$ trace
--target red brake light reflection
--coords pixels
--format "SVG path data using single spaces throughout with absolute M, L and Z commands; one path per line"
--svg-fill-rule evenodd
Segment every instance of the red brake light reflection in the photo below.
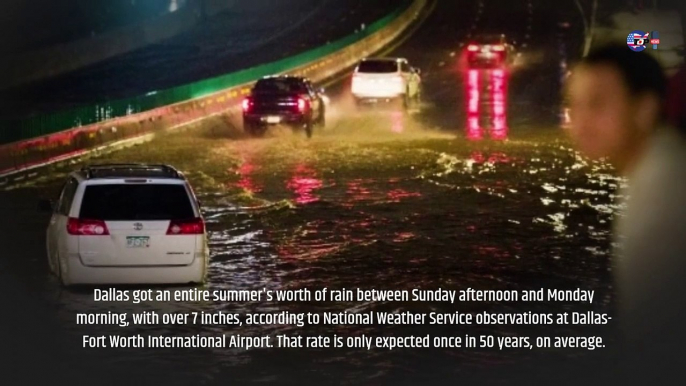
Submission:
M 480 124 L 479 110 L 480 104 L 480 91 L 479 76 L 480 74 L 478 70 L 471 69 L 468 73 L 467 88 L 468 105 L 467 138 L 471 140 L 477 140 L 481 139 L 483 134 Z
M 298 101 L 298 110 L 301 112 L 305 112 L 308 106 L 308 104 L 306 100 L 302 98 L 299 98 Z
M 105 222 L 101 220 L 93 220 L 85 219 L 69 218 L 67 224 L 67 231 L 70 235 L 89 236 L 104 236 L 109 235 L 109 232 Z
M 506 83 L 507 81 L 505 72 L 501 70 L 494 70 L 492 73 L 492 77 L 491 81 L 492 87 L 493 117 L 493 125 L 491 133 L 492 138 L 496 140 L 502 140 L 507 138 L 507 131 L 508 133 L 506 114 Z
M 471 69 L 468 73 L 468 111 L 470 115 L 479 113 L 479 71 Z
M 167 231 L 167 235 L 184 235 L 203 234 L 205 229 L 204 221 L 200 218 L 194 218 L 196 219 L 184 220 L 175 220 L 170 222 L 169 227 Z

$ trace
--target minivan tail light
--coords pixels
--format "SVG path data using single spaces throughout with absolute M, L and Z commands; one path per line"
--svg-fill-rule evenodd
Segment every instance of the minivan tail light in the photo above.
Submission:
M 69 218 L 67 224 L 67 230 L 70 235 L 89 236 L 103 236 L 110 235 L 105 221 L 99 220 L 83 219 L 73 218 Z
M 249 98 L 245 98 L 242 102 L 242 108 L 244 112 L 248 112 L 250 109 L 251 101 Z
M 473 44 L 468 46 L 468 50 L 472 52 L 478 51 L 478 46 Z
M 204 234 L 205 228 L 204 222 L 202 218 L 194 218 L 196 219 L 182 220 L 172 220 L 169 225 L 167 232 L 167 235 L 183 235 Z

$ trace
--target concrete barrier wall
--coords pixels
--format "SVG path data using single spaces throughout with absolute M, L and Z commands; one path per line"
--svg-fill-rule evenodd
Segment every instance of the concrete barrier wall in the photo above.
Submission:
M 289 74 L 306 76 L 316 81 L 321 81 L 328 79 L 357 64 L 362 58 L 371 56 L 398 38 L 419 16 L 421 11 L 427 4 L 429 0 L 415 0 L 407 10 L 382 30 L 362 40 L 323 58 L 316 62 L 287 72 Z
M 6 178 L 52 163 L 82 155 L 109 147 L 115 147 L 150 135 L 160 131 L 198 121 L 208 116 L 240 108 L 240 101 L 250 92 L 250 88 L 256 79 L 200 98 L 158 108 L 141 113 L 68 130 L 45 136 L 0 147 L 0 178 Z M 385 47 L 411 26 L 429 0 L 413 0 L 410 6 L 379 30 L 372 34 L 331 54 L 285 72 L 309 77 L 317 83 L 347 70 L 363 57 L 369 56 Z

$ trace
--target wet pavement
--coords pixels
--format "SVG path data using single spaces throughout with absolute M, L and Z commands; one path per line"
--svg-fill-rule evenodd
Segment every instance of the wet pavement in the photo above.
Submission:
M 6 296 L 5 320 L 17 325 L 7 329 L 6 347 L 17 347 L 11 363 L 19 380 L 37 377 L 119 383 L 130 380 L 176 384 L 256 383 L 339 384 L 454 384 L 454 380 L 509 384 L 518 375 L 530 380 L 578 356 L 592 360 L 601 350 L 572 349 L 494 350 L 454 349 L 219 349 L 82 349 L 80 336 L 111 333 L 189 335 L 240 334 L 244 336 L 281 335 L 397 336 L 422 335 L 603 336 L 611 346 L 613 327 L 564 325 L 410 326 L 332 326 L 328 325 L 222 326 L 75 326 L 76 312 L 187 312 L 191 311 L 248 313 L 408 311 L 419 312 L 612 312 L 613 292 L 609 258 L 611 219 L 619 212 L 617 190 L 622 183 L 606 164 L 587 161 L 575 152 L 558 124 L 560 60 L 575 52 L 558 50 L 558 41 L 535 35 L 554 27 L 562 16 L 539 1 L 519 1 L 507 10 L 498 7 L 506 2 L 486 1 L 458 7 L 453 1 L 443 1 L 417 32 L 391 53 L 406 57 L 424 73 L 423 99 L 406 113 L 385 109 L 353 109 L 345 80 L 331 86 L 327 125 L 307 140 L 304 134 L 277 127 L 261 139 L 246 138 L 233 116 L 212 118 L 201 126 L 160 136 L 152 142 L 97 158 L 97 162 L 141 161 L 170 163 L 187 173 L 200 198 L 207 223 L 211 255 L 208 290 L 295 289 L 416 289 L 595 289 L 594 304 L 552 303 L 327 302 L 175 303 L 117 304 L 92 302 L 92 289 L 63 291 L 48 272 L 43 239 L 48 217 L 36 212 L 37 199 L 56 193 L 65 173 L 80 165 L 55 166 L 49 175 L 0 191 L 0 211 L 6 220 L 0 223 L 4 252 L 0 264 Z M 459 44 L 466 41 L 472 23 L 476 30 L 499 28 L 527 44 L 516 67 L 502 72 L 460 68 Z M 49 370 L 33 374 L 30 363 L 40 359 Z

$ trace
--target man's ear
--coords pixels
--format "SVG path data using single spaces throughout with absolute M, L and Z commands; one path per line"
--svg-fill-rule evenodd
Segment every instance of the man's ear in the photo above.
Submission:
M 655 130 L 660 122 L 662 107 L 660 100 L 657 96 L 651 93 L 645 93 L 636 99 L 635 123 L 638 130 L 643 134 L 650 134 Z

